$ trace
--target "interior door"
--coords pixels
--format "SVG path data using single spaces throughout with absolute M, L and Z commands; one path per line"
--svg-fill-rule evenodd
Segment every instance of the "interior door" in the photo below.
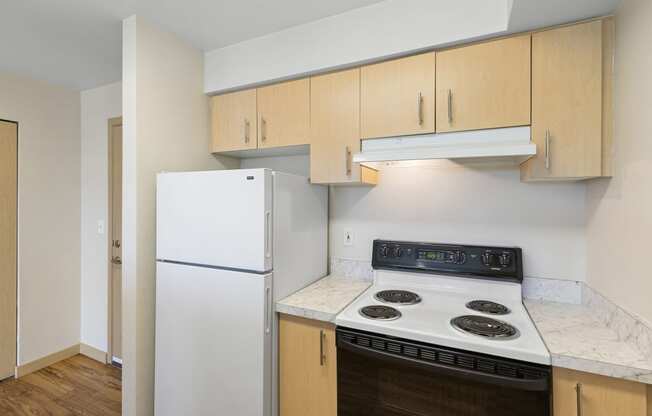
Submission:
M 0 380 L 14 375 L 16 363 L 16 313 L 17 231 L 17 123 L 0 121 Z
M 111 123 L 110 141 L 111 151 L 111 224 L 112 247 L 111 272 L 111 347 L 112 361 L 116 361 L 121 364 L 122 355 L 121 353 L 122 337 L 121 315 L 122 305 L 121 301 L 122 277 L 122 239 L 121 235 L 122 229 L 122 125 L 121 121 Z
M 273 318 L 271 293 L 272 275 L 247 273 L 203 267 L 158 262 L 156 281 L 155 412 L 157 416 L 191 415 L 196 416 L 232 415 L 243 416 L 271 416 L 271 394 L 272 372 L 271 345 Z
M 260 272 L 269 271 L 272 267 L 272 175 L 269 169 L 237 169 L 216 171 L 163 173 L 158 175 L 157 200 L 157 258 L 168 261 Z
M 259 115 L 258 130 L 259 144 L 260 148 L 308 144 L 309 140 L 310 106 L 310 82 L 308 78 L 286 82 L 258 88 L 257 93 L 257 107 Z

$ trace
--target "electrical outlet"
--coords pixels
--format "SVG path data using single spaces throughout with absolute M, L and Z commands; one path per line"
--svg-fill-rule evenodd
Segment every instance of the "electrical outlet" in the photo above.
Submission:
M 344 245 L 347 246 L 353 246 L 354 242 L 353 234 L 351 230 L 345 230 L 344 233 Z
M 103 235 L 105 232 L 105 225 L 103 220 L 98 220 L 97 223 L 97 233 L 101 235 Z

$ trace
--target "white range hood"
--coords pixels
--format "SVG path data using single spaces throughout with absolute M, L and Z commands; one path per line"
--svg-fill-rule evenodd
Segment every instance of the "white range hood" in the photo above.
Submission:
M 375 139 L 367 139 L 362 141 L 362 151 L 353 156 L 353 161 L 376 169 L 382 166 L 383 162 L 416 161 L 443 159 L 451 159 L 461 162 L 492 161 L 509 162 L 519 164 L 536 154 L 536 145 L 530 141 L 531 134 L 529 126 L 470 131 L 394 137 Z

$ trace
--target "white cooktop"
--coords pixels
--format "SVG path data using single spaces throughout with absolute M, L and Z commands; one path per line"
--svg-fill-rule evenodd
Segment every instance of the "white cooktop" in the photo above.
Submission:
M 517 283 L 428 274 L 376 270 L 374 276 L 374 284 L 336 317 L 335 324 L 340 326 L 442 346 L 534 363 L 550 365 L 550 355 L 522 303 L 521 285 Z M 510 339 L 489 339 L 479 336 L 462 332 L 450 325 L 451 319 L 462 315 L 476 315 L 488 317 L 505 322 L 517 328 L 520 336 Z M 407 290 L 417 293 L 421 298 L 421 302 L 414 305 L 400 305 L 385 303 L 374 298 L 375 294 L 382 290 Z M 401 312 L 401 317 L 391 321 L 373 320 L 361 315 L 359 309 L 371 305 L 381 305 L 394 307 Z M 493 315 L 470 310 L 464 305 L 473 300 L 487 300 L 502 304 L 512 311 L 505 315 Z

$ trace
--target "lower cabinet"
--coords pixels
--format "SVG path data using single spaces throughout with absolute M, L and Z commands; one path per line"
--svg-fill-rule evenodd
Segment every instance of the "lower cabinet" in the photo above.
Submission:
M 280 416 L 337 416 L 337 365 L 335 335 L 335 328 L 332 324 L 284 315 L 280 315 L 279 344 L 279 372 Z
M 637 416 L 646 416 L 650 414 L 647 409 L 647 386 L 644 384 L 565 369 L 559 368 L 553 368 L 553 400 L 554 416 L 614 416 L 618 415 Z

